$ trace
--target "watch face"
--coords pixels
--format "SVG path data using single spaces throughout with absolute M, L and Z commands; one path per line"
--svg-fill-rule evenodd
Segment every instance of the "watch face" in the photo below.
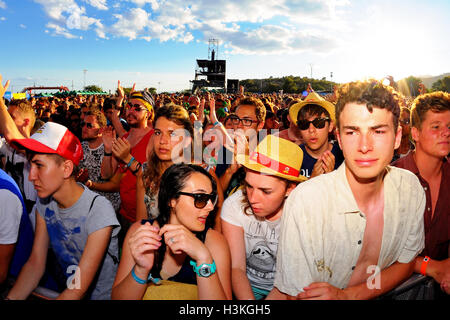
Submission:
M 202 265 L 199 269 L 199 275 L 203 277 L 207 277 L 211 275 L 211 270 L 210 266 L 206 265 Z

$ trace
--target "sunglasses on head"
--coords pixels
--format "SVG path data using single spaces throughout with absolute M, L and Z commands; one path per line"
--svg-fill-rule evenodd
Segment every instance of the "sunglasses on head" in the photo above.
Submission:
M 310 126 L 311 122 L 315 128 L 320 129 L 324 128 L 325 125 L 327 121 L 331 121 L 330 120 L 327 116 L 326 118 L 317 118 L 311 121 L 307 120 L 299 120 L 297 123 L 298 128 L 301 130 L 307 130 Z
M 204 193 L 196 193 L 178 192 L 179 195 L 185 195 L 194 198 L 194 206 L 199 209 L 200 209 L 204 208 L 207 204 L 210 199 L 212 203 L 214 207 L 217 203 L 218 195 L 215 193 L 208 194 Z
M 93 124 L 91 123 L 82 121 L 81 124 L 82 129 L 86 124 L 86 126 L 88 129 L 92 129 L 93 128 Z

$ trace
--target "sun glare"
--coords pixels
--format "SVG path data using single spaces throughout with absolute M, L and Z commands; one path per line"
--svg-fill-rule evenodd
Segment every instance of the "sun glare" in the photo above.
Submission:
M 377 19 L 376 23 L 371 23 L 365 30 L 361 30 L 361 41 L 355 39 L 353 56 L 355 59 L 353 64 L 354 68 L 360 68 L 359 71 L 365 78 L 375 78 L 380 79 L 388 75 L 392 75 L 396 80 L 402 78 L 407 77 L 425 67 L 426 62 L 424 59 L 429 53 L 431 47 L 426 44 L 430 41 L 430 35 L 426 33 L 422 26 L 417 25 L 412 21 L 403 21 L 384 18 L 386 19 Z

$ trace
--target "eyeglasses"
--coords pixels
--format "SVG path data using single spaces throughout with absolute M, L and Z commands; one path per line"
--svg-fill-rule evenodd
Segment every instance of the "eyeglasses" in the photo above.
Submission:
M 239 125 L 239 124 L 241 121 L 243 125 L 248 127 L 252 125 L 252 123 L 257 122 L 259 121 L 255 120 L 257 121 L 251 119 L 247 119 L 247 118 L 242 119 L 238 117 L 230 117 L 231 122 L 232 120 L 233 125 Z
M 94 127 L 92 123 L 82 121 L 81 124 L 82 129 L 85 125 L 88 129 L 92 129 Z
M 324 128 L 325 125 L 327 121 L 330 121 L 330 119 L 326 117 L 327 118 L 317 118 L 311 121 L 305 120 L 299 120 L 297 123 L 297 127 L 301 130 L 307 130 L 310 126 L 311 122 L 315 128 L 320 129 Z
M 178 192 L 179 195 L 184 195 L 189 196 L 194 198 L 194 206 L 199 209 L 200 209 L 204 208 L 207 204 L 210 199 L 212 203 L 214 207 L 217 203 L 218 195 L 215 193 L 208 194 L 204 193 L 196 193 Z
M 147 110 L 147 108 L 140 106 L 142 105 L 136 104 L 132 105 L 131 103 L 128 103 L 127 106 L 129 109 L 130 110 L 134 108 L 135 111 L 138 112 L 145 110 Z

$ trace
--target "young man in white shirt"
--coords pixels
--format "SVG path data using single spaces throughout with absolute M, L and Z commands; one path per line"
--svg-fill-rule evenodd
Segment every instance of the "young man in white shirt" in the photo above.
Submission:
M 398 126 L 399 109 L 399 93 L 375 80 L 344 84 L 340 89 L 336 107 L 337 137 L 345 158 L 344 163 L 336 170 L 303 183 L 291 192 L 283 210 L 281 232 L 274 285 L 276 289 L 271 292 L 268 299 L 371 299 L 388 292 L 410 276 L 414 268 L 414 259 L 424 247 L 423 213 L 425 206 L 425 194 L 416 176 L 408 171 L 388 166 L 401 139 L 401 130 Z

